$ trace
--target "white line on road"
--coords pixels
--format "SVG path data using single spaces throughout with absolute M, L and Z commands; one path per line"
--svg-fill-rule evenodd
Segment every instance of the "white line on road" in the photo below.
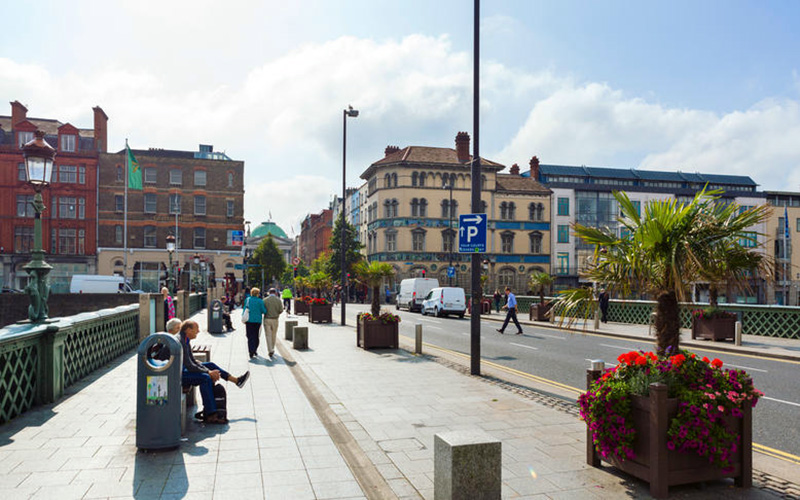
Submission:
M 621 346 L 605 344 L 599 344 L 602 346 L 611 348 L 620 349 L 628 351 L 632 350 L 631 347 L 627 346 Z
M 800 407 L 800 403 L 798 403 L 782 400 L 764 396 L 761 398 L 764 399 L 777 402 L 791 405 L 795 406 Z
M 433 326 L 429 326 L 426 328 L 438 330 L 442 330 L 442 328 L 441 327 Z
M 726 362 L 726 366 L 728 366 L 742 369 L 750 371 L 762 372 L 763 373 L 768 373 L 768 371 L 766 370 L 749 367 L 731 364 Z
M 514 343 L 510 343 L 510 345 L 536 350 L 538 350 L 538 348 L 536 347 L 520 344 Z

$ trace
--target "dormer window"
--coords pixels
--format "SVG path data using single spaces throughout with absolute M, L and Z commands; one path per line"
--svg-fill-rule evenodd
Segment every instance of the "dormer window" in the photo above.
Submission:
M 62 135 L 60 138 L 60 148 L 62 152 L 75 152 L 76 148 L 76 135 Z
M 18 134 L 18 143 L 20 149 L 27 143 L 34 139 L 34 133 L 29 131 L 19 131 Z

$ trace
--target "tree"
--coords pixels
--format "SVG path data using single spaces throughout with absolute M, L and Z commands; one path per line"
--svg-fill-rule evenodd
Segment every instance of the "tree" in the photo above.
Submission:
M 335 222 L 332 232 L 332 236 L 329 245 L 329 260 L 325 271 L 332 277 L 341 277 L 341 238 L 343 218 L 343 214 L 341 212 Z M 345 226 L 345 263 L 346 273 L 354 272 L 354 265 L 363 259 L 363 255 L 359 251 L 365 246 L 358 241 L 356 229 L 348 222 L 344 222 Z
M 549 274 L 540 271 L 536 271 L 530 275 L 529 280 L 529 285 L 532 289 L 539 288 L 539 295 L 540 299 L 539 304 L 544 305 L 544 299 L 545 289 L 548 288 L 548 289 L 553 285 L 554 281 L 553 277 Z
M 679 346 L 680 332 L 679 301 L 687 298 L 689 287 L 694 282 L 706 279 L 736 278 L 758 273 L 767 268 L 767 257 L 756 249 L 742 246 L 742 240 L 752 236 L 752 227 L 766 220 L 771 210 L 765 204 L 743 211 L 735 204 L 726 204 L 719 202 L 720 191 L 707 191 L 703 189 L 689 204 L 680 203 L 674 199 L 648 202 L 642 216 L 625 193 L 615 192 L 614 196 L 619 204 L 621 215 L 619 221 L 629 236 L 620 237 L 605 228 L 601 229 L 574 224 L 573 228 L 577 236 L 595 247 L 594 256 L 584 276 L 593 282 L 603 283 L 625 295 L 641 291 L 649 292 L 657 301 L 655 324 L 658 353 L 663 354 L 670 348 L 675 351 Z M 577 305 L 581 294 L 586 295 L 586 290 L 573 290 L 562 293 L 559 301 L 563 311 Z
M 376 261 L 369 263 L 362 260 L 355 264 L 354 271 L 358 281 L 366 285 L 372 289 L 371 315 L 376 318 L 380 312 L 380 288 L 385 278 L 391 278 L 395 274 L 394 269 L 389 263 Z
M 286 268 L 286 263 L 271 234 L 268 234 L 257 247 L 249 261 L 249 264 L 259 266 L 248 269 L 248 277 L 250 283 L 261 283 L 261 273 L 263 269 L 265 279 L 268 283 L 277 278 L 282 277 Z

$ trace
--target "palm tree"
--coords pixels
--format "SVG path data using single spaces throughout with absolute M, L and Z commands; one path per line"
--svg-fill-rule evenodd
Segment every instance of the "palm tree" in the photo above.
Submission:
M 536 271 L 529 276 L 529 285 L 532 289 L 539 288 L 539 304 L 544 305 L 544 300 L 545 288 L 549 289 L 553 285 L 554 281 L 553 277 L 549 274 L 540 271 Z
M 603 283 L 624 296 L 641 291 L 649 292 L 657 301 L 655 324 L 658 353 L 664 353 L 670 348 L 675 350 L 679 347 L 680 332 L 679 301 L 686 300 L 691 283 L 705 279 L 711 279 L 716 282 L 725 277 L 731 278 L 742 277 L 765 269 L 767 257 L 753 248 L 746 248 L 741 245 L 742 238 L 755 238 L 752 227 L 766 220 L 771 210 L 765 204 L 743 211 L 735 204 L 724 204 L 718 201 L 721 191 L 708 191 L 704 189 L 690 202 L 685 204 L 673 199 L 648 202 L 642 217 L 626 193 L 614 192 L 622 215 L 618 220 L 629 236 L 619 237 L 606 228 L 600 229 L 574 224 L 574 232 L 587 243 L 595 246 L 594 257 L 584 275 L 591 281 Z M 561 304 L 565 311 L 571 303 L 575 307 L 575 293 L 566 293 Z
M 372 316 L 377 318 L 380 313 L 380 287 L 383 283 L 384 279 L 393 277 L 395 273 L 394 269 L 389 263 L 375 261 L 368 263 L 365 261 L 361 261 L 355 264 L 354 269 L 357 279 L 362 283 L 370 287 L 373 291 L 371 305 L 371 312 Z
M 322 291 L 328 289 L 332 285 L 332 281 L 329 275 L 325 272 L 320 271 L 311 274 L 307 279 L 310 286 L 316 290 L 317 297 L 322 297 Z

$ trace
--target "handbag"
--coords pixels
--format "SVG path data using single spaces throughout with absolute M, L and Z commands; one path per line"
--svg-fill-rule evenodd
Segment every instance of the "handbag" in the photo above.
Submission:
M 242 323 L 247 323 L 249 318 L 249 310 L 247 307 L 247 300 L 245 300 L 245 303 L 243 307 L 243 310 L 241 318 L 242 319 Z

